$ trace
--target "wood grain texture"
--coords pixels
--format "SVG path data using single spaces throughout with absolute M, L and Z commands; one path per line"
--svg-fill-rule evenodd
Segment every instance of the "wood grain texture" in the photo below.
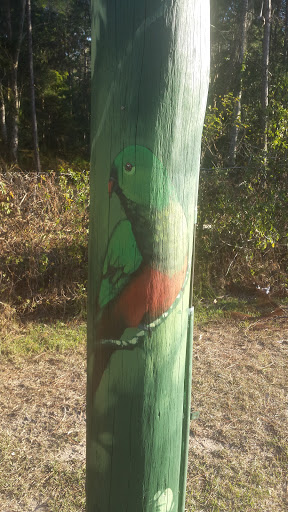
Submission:
M 92 129 L 88 325 L 87 446 L 87 512 L 97 512 L 160 512 L 184 511 L 192 354 L 192 323 L 189 318 L 190 278 L 198 184 L 201 137 L 207 96 L 209 65 L 209 2 L 205 0 L 145 0 L 92 0 Z

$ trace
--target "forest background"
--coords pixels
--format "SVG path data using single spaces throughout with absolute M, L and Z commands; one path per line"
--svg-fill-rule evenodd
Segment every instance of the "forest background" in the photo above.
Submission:
M 61 317 L 66 314 L 85 315 L 87 278 L 89 191 L 90 76 L 90 59 L 91 25 L 89 0 L 1 0 L 0 11 L 0 302 L 26 316 L 39 315 Z M 251 289 L 270 287 L 274 295 L 287 296 L 288 283 L 287 279 L 288 115 L 288 0 L 211 0 L 211 76 L 202 147 L 199 199 L 195 283 L 196 296 L 214 296 L 221 290 L 238 293 Z

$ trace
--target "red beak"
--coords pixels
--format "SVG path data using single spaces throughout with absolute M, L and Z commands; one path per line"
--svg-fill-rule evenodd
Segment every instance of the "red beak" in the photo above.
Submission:
M 111 198 L 113 192 L 115 181 L 115 179 L 111 178 L 110 177 L 108 184 L 108 188 L 109 198 Z

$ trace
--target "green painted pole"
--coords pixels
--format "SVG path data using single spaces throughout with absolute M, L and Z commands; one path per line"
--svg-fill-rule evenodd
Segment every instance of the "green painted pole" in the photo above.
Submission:
M 207 96 L 209 67 L 209 0 L 92 0 L 92 131 L 88 317 L 87 436 L 87 512 L 184 512 L 189 439 L 193 320 L 192 295 L 192 268 L 201 138 Z

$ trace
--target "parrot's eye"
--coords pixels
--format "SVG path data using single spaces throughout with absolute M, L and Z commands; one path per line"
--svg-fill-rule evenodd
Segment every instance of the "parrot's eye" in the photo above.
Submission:
M 126 171 L 131 172 L 133 167 L 131 163 L 127 162 L 129 163 L 126 163 L 125 168 Z
M 129 174 L 134 174 L 135 172 L 135 166 L 134 166 L 129 162 L 127 162 L 124 166 L 124 171 Z

